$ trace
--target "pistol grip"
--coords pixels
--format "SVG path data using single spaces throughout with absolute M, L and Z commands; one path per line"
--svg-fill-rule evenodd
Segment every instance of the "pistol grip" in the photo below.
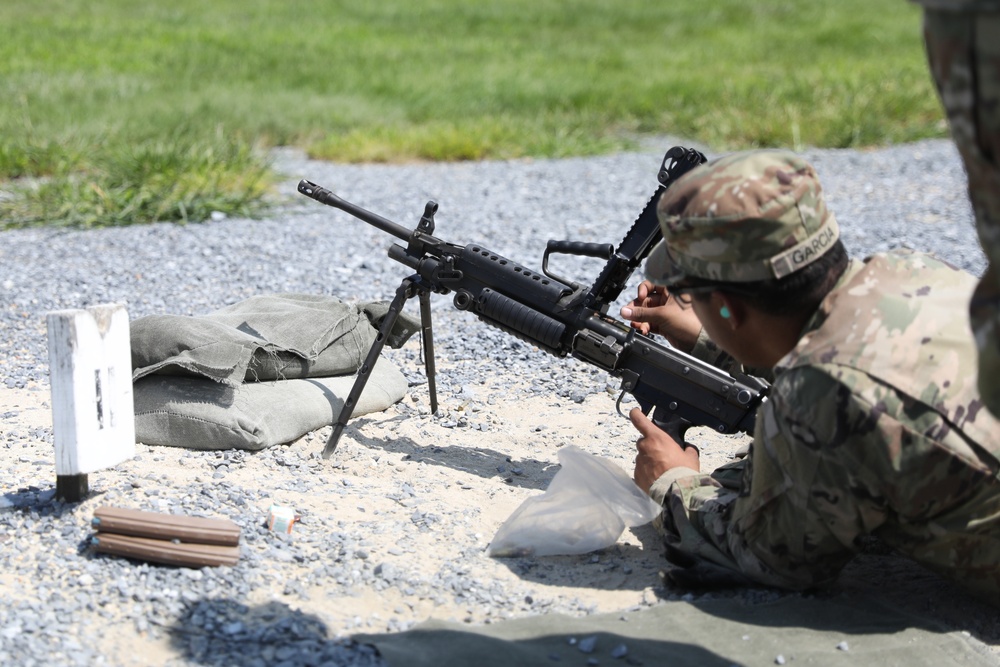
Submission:
M 685 436 L 686 432 L 691 425 L 690 422 L 675 414 L 670 414 L 664 419 L 660 419 L 655 406 L 643 401 L 639 400 L 640 407 L 644 413 L 648 416 L 655 425 L 663 430 L 674 439 L 682 448 L 685 444 Z

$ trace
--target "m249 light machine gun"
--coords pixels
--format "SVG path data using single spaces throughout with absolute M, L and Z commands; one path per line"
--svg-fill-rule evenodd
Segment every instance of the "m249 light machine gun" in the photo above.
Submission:
M 629 392 L 654 420 L 680 443 L 689 426 L 706 426 L 723 433 L 752 432 L 756 410 L 765 397 L 767 384 L 751 376 L 733 376 L 640 332 L 608 315 L 608 306 L 618 298 L 631 275 L 662 237 L 655 209 L 661 193 L 685 172 L 706 161 L 704 155 L 692 149 L 673 147 L 666 153 L 658 176 L 659 186 L 617 248 L 609 244 L 549 240 L 544 254 L 541 273 L 528 269 L 476 243 L 457 245 L 433 236 L 437 203 L 429 200 L 415 229 L 411 230 L 344 200 L 317 184 L 302 179 L 297 191 L 322 203 L 340 209 L 405 242 L 389 246 L 388 256 L 415 271 L 400 284 L 322 454 L 325 459 L 332 455 L 391 330 L 408 298 L 419 297 L 421 328 L 432 414 L 437 408 L 429 293 L 453 294 L 455 308 L 474 312 L 480 319 L 556 356 L 570 355 L 601 368 L 621 380 L 622 396 Z M 608 260 L 598 277 L 590 287 L 558 277 L 547 269 L 551 254 L 567 254 Z

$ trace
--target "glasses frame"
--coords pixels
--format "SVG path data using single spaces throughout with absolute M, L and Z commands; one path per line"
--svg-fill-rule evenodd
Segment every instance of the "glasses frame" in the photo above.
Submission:
M 753 289 L 741 289 L 730 284 L 711 284 L 709 285 L 683 286 L 668 286 L 667 291 L 677 302 L 683 306 L 688 307 L 692 302 L 692 295 L 699 294 L 706 294 L 718 291 L 751 298 L 756 294 Z
M 720 287 L 716 285 L 704 285 L 700 286 L 692 286 L 688 287 L 682 286 L 672 286 L 667 288 L 668 293 L 682 306 L 689 307 L 693 301 L 692 296 L 696 294 L 705 294 L 720 290 Z

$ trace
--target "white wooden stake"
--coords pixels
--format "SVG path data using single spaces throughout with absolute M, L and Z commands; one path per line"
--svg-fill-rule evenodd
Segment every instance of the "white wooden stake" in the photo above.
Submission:
M 127 312 L 123 304 L 104 304 L 81 310 L 54 311 L 47 315 L 51 389 L 57 481 L 57 491 L 71 501 L 79 500 L 87 491 L 86 474 L 115 465 L 135 455 L 135 435 L 131 367 L 130 332 Z

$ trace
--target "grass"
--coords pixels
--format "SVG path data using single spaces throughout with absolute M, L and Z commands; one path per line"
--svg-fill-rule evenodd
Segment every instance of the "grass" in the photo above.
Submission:
M 262 210 L 272 178 L 264 156 L 271 145 L 298 145 L 320 158 L 342 161 L 460 160 L 595 154 L 632 147 L 639 136 L 668 134 L 702 142 L 719 151 L 758 146 L 862 147 L 946 135 L 922 49 L 919 8 L 908 2 L 769 0 L 652 3 L 635 0 L 501 0 L 473 3 L 456 0 L 386 0 L 370 3 L 245 0 L 51 1 L 44 12 L 28 0 L 5 0 L 0 5 L 0 191 L 0 227 L 48 224 L 95 226 L 167 220 L 202 221 L 214 211 L 244 215 Z

